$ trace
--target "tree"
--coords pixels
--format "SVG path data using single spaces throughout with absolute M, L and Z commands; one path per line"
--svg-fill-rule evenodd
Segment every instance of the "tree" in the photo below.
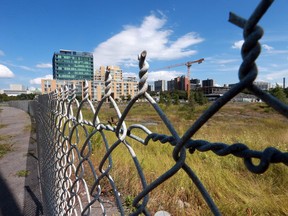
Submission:
M 7 94 L 3 93 L 5 94 L 0 94 L 0 102 L 7 101 L 9 100 L 9 96 L 8 98 Z
M 127 96 L 127 101 L 130 101 L 131 99 L 131 95 L 129 93 Z
M 194 97 L 196 102 L 200 105 L 203 105 L 207 103 L 208 101 L 209 100 L 205 97 L 203 92 L 201 91 L 196 91 L 194 95 L 195 95 Z
M 288 97 L 288 88 L 285 88 L 284 91 L 286 95 L 287 99 Z
M 163 92 L 160 92 L 159 104 L 160 103 L 164 103 L 165 101 L 164 97 L 165 97 Z
M 276 87 L 270 90 L 271 95 L 272 95 L 277 98 L 281 101 L 285 103 L 288 103 L 287 95 L 285 94 L 284 89 L 277 84 Z
M 190 109 L 190 111 L 194 111 L 195 109 L 196 102 L 195 99 L 195 92 L 191 92 L 189 97 L 188 100 L 188 105 Z
M 120 96 L 121 101 L 125 101 L 125 96 L 123 95 Z
M 176 91 L 174 92 L 172 92 L 171 95 L 173 103 L 177 105 L 180 103 L 179 98 L 178 92 Z
M 171 105 L 171 101 L 172 102 L 170 94 L 168 94 L 170 93 L 166 94 L 166 101 L 165 101 L 167 106 Z

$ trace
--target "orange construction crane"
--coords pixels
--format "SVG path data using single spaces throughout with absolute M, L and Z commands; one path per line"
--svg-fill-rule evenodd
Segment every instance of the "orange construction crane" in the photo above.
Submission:
M 199 64 L 203 62 L 204 60 L 204 58 L 202 58 L 197 60 L 191 61 L 190 61 L 183 63 L 167 66 L 156 70 L 157 71 L 165 69 L 168 69 L 181 66 L 185 66 L 183 65 L 187 66 L 187 73 L 188 83 L 189 81 L 187 88 L 187 95 L 189 100 L 190 92 L 190 66 L 191 68 L 192 64 L 197 63 Z

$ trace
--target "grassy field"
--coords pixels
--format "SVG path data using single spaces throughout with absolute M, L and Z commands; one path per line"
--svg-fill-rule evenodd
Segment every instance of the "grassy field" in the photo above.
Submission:
M 272 164 L 264 174 L 253 174 L 246 169 L 242 159 L 230 155 L 223 157 L 218 156 L 211 152 L 195 152 L 191 155 L 187 150 L 186 162 L 197 175 L 207 189 L 223 215 L 286 215 L 288 211 L 288 167 L 282 164 Z M 222 142 L 229 144 L 240 142 L 245 144 L 251 149 L 263 151 L 266 147 L 273 146 L 284 152 L 288 152 L 288 120 L 278 114 L 266 105 L 261 103 L 229 103 L 210 119 L 192 138 L 206 140 L 212 142 Z M 150 193 L 148 207 L 152 213 L 164 209 L 174 215 L 211 215 L 210 211 L 196 187 L 184 171 L 180 171 L 155 189 Z M 128 137 L 127 140 L 134 150 L 141 165 L 148 184 L 155 180 L 162 174 L 171 168 L 175 163 L 172 156 L 173 149 L 171 145 L 151 141 L 145 146 Z M 121 144 L 112 152 L 113 165 L 111 173 L 123 198 L 129 207 L 134 197 L 142 190 L 140 180 L 132 158 L 127 148 Z M 130 111 L 125 121 L 127 126 L 137 123 L 147 126 L 152 132 L 170 135 L 168 130 L 152 107 L 145 103 L 137 103 Z M 186 131 L 208 106 L 199 107 L 193 112 L 183 105 L 171 105 L 161 107 L 180 136 Z M 106 150 L 99 132 L 92 136 L 92 145 L 93 153 L 91 159 L 97 168 Z M 100 113 L 99 117 L 101 122 L 106 124 L 113 117 L 117 122 L 117 116 L 114 110 L 107 105 Z M 118 140 L 113 132 L 106 132 L 107 141 L 111 144 Z M 134 130 L 139 137 L 145 138 L 146 134 L 141 131 Z M 85 112 L 85 118 L 91 118 L 89 111 Z M 104 169 L 108 168 L 108 163 L 104 164 Z M 107 191 L 112 190 L 108 187 Z

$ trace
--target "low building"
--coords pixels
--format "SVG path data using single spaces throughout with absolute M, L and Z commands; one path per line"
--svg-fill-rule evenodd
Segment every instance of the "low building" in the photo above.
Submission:
M 6 89 L 0 90 L 1 95 L 2 94 L 6 94 L 8 96 L 17 96 L 23 94 L 29 94 L 29 91 L 26 89 L 24 88 L 26 87 L 20 84 L 10 84 L 10 89 Z
M 266 91 L 267 91 L 271 88 L 270 83 L 261 81 L 256 81 L 252 83 L 261 89 L 261 90 Z
M 211 94 L 220 94 L 218 95 L 226 93 L 230 88 L 228 87 L 224 87 L 208 86 L 204 86 L 206 87 L 202 87 L 202 90 L 205 96 Z
M 65 87 L 67 85 L 69 89 L 72 89 L 74 84 L 76 91 L 76 95 L 79 96 L 83 97 L 84 93 L 83 90 L 84 82 L 86 81 L 82 80 L 64 80 L 46 79 L 41 79 L 41 90 L 42 94 L 47 94 L 56 90 L 57 89 L 64 89 L 64 85 Z M 88 92 L 90 96 L 90 99 L 93 98 L 92 91 L 92 83 L 91 81 L 87 81 L 88 85 Z

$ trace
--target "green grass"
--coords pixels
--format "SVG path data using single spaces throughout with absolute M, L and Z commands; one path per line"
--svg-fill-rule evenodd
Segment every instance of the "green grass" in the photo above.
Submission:
M 19 177 L 27 177 L 30 173 L 30 171 L 28 170 L 21 170 L 17 171 L 16 175 Z
M 242 159 L 230 155 L 223 157 L 218 156 L 211 152 L 201 152 L 195 151 L 193 155 L 186 151 L 186 163 L 198 176 L 219 208 L 223 215 L 284 215 L 288 212 L 287 197 L 288 171 L 287 166 L 280 164 L 272 164 L 264 174 L 259 175 L 249 172 L 246 168 Z M 223 142 L 227 144 L 243 143 L 251 149 L 262 151 L 269 146 L 273 146 L 284 152 L 288 152 L 288 135 L 287 126 L 288 120 L 278 114 L 266 105 L 259 103 L 252 104 L 248 103 L 238 104 L 230 103 L 226 105 L 202 126 L 192 138 L 206 140 L 212 142 Z M 176 174 L 153 190 L 149 196 L 149 208 L 152 213 L 162 209 L 168 211 L 173 215 L 211 215 L 210 211 L 198 190 L 184 170 L 179 170 Z M 150 141 L 146 147 L 130 138 L 126 138 L 138 157 L 148 185 L 176 164 L 173 158 L 173 146 Z M 120 192 L 127 202 L 131 205 L 131 199 L 143 191 L 139 177 L 129 150 L 122 142 L 112 153 L 113 166 L 110 172 L 115 181 Z M 170 135 L 169 131 L 153 108 L 148 103 L 135 103 L 125 120 L 127 126 L 136 123 L 153 122 L 157 124 L 146 126 L 153 132 Z M 171 123 L 181 137 L 186 131 L 208 107 L 196 107 L 195 112 L 190 111 L 189 107 L 172 105 L 168 107 L 161 105 Z M 98 131 L 92 138 L 91 148 L 94 153 L 90 157 L 95 167 L 98 167 L 106 151 L 101 135 Z M 106 124 L 111 117 L 118 121 L 114 109 L 106 105 L 100 113 L 100 121 Z M 118 139 L 113 132 L 105 132 L 106 137 L 110 146 Z M 80 138 L 77 145 L 81 148 L 85 140 L 84 136 L 85 131 L 79 126 Z M 143 132 L 138 130 L 132 132 L 145 139 L 147 135 Z M 179 200 L 186 203 L 185 208 L 179 208 Z M 89 150 L 87 146 L 82 153 L 88 154 Z M 107 160 L 103 169 L 109 168 Z M 86 113 L 85 117 L 92 117 L 91 113 Z M 109 183 L 104 183 L 109 189 Z M 121 112 L 125 108 L 121 106 Z M 72 135 L 77 137 L 76 132 Z M 85 166 L 89 168 L 88 162 Z M 89 129 L 90 133 L 94 129 Z
M 13 146 L 10 144 L 0 144 L 0 158 L 4 157 L 3 156 L 11 151 L 13 151 Z
M 0 135 L 0 158 L 1 158 L 6 154 L 12 151 L 13 151 L 13 144 L 10 143 L 10 139 L 14 136 L 8 135 Z M 3 125 L 4 124 L 0 125 L 0 129 L 2 125 L 2 128 L 3 127 L 6 127 L 6 125 Z
M 7 141 L 8 141 L 14 136 L 10 135 L 0 135 L 0 142 Z
M 7 124 L 0 124 L 0 129 L 7 127 Z

